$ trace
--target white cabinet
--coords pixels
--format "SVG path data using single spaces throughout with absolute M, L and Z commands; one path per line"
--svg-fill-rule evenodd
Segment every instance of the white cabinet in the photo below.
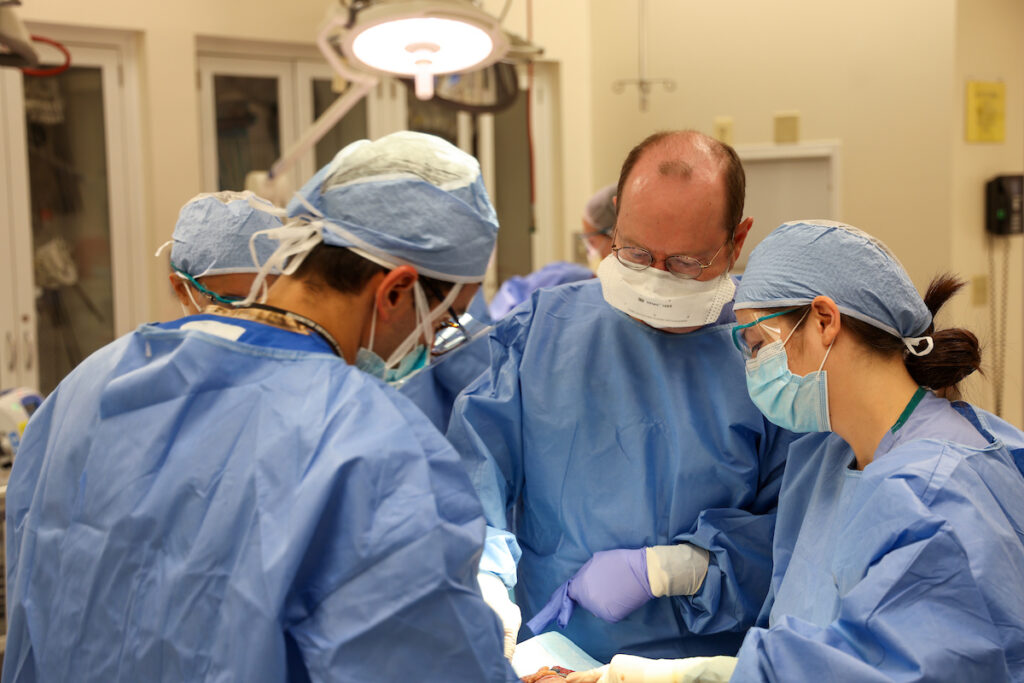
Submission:
M 0 69 L 0 223 L 0 387 L 27 386 L 47 393 L 87 355 L 135 326 L 144 316 L 144 294 L 138 256 L 142 238 L 138 143 L 133 138 L 138 122 L 126 83 L 126 71 L 131 71 L 127 44 L 76 41 L 47 28 L 47 34 L 62 40 L 72 53 L 72 67 L 60 75 L 43 78 L 26 76 L 16 69 Z

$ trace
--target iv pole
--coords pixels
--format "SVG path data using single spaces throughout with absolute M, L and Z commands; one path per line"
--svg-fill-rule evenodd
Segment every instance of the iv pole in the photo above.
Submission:
M 612 90 L 617 94 L 621 94 L 627 85 L 636 85 L 638 89 L 640 111 L 646 111 L 649 95 L 654 85 L 662 85 L 669 92 L 674 91 L 676 84 L 674 80 L 665 78 L 653 79 L 647 79 L 647 57 L 646 53 L 647 39 L 647 21 L 646 0 L 639 0 L 638 51 L 638 79 L 624 79 L 616 80 L 612 85 Z

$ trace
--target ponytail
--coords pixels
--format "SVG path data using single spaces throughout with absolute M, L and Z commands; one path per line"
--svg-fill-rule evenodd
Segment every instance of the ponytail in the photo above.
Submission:
M 937 390 L 944 389 L 946 398 L 960 398 L 958 383 L 975 371 L 980 371 L 981 353 L 978 339 L 971 331 L 961 328 L 952 328 L 935 331 L 933 322 L 927 333 L 933 337 L 934 345 L 932 352 L 924 356 L 905 355 L 904 361 L 909 373 L 918 384 Z M 933 279 L 924 297 L 925 304 L 934 318 L 942 306 L 964 286 L 965 282 L 949 274 L 944 274 Z
M 842 325 L 848 328 L 868 346 L 881 353 L 902 352 L 905 366 L 914 381 L 920 385 L 937 391 L 948 399 L 958 399 L 960 395 L 958 384 L 971 373 L 980 371 L 981 353 L 977 337 L 971 331 L 961 328 L 952 328 L 935 331 L 934 322 L 920 336 L 932 336 L 934 343 L 932 351 L 926 355 L 916 356 L 907 352 L 902 340 L 869 324 L 848 316 L 843 316 Z M 943 274 L 933 279 L 924 297 L 925 304 L 934 318 L 945 303 L 964 286 L 965 282 L 950 274 Z

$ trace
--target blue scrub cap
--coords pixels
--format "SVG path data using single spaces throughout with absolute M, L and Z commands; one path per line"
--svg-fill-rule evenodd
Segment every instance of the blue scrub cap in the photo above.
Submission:
M 610 235 L 614 228 L 616 220 L 616 210 L 614 199 L 617 189 L 617 184 L 611 184 L 596 192 L 588 201 L 585 207 L 583 216 L 594 228 L 598 232 Z
M 483 279 L 496 240 L 498 220 L 485 188 L 477 160 L 441 138 L 423 133 L 403 131 L 372 141 L 360 140 L 345 147 L 301 189 L 286 209 L 288 216 L 318 226 L 324 244 L 350 248 L 385 265 L 413 264 L 423 275 L 451 282 L 477 282 Z
M 825 295 L 833 299 L 840 311 L 902 339 L 910 352 L 919 355 L 926 355 L 934 345 L 931 338 L 924 335 L 932 323 L 932 315 L 897 258 L 881 241 L 854 227 L 833 221 L 807 220 L 783 224 L 766 237 L 753 251 L 736 291 L 734 309 L 777 308 L 810 304 L 816 296 Z
M 281 227 L 281 220 L 276 216 L 259 209 L 260 204 L 272 209 L 272 204 L 250 192 L 224 192 L 198 194 L 182 207 L 172 236 L 171 265 L 195 278 L 211 275 L 238 273 L 255 273 L 275 249 L 275 244 L 268 240 L 254 240 L 257 263 L 250 249 L 250 238 L 258 231 Z

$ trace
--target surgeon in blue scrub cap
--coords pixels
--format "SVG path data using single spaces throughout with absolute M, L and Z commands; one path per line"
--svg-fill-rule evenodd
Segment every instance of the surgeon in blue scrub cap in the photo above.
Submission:
M 262 209 L 272 208 L 272 204 L 250 192 L 223 191 L 196 195 L 182 207 L 171 239 L 156 252 L 158 256 L 167 246 L 171 246 L 169 280 L 185 315 L 197 314 L 207 305 L 231 305 L 246 298 L 256 274 L 274 249 L 274 243 L 267 239 L 257 241 L 255 257 L 250 249 L 250 240 L 255 233 L 282 226 L 280 218 Z
M 479 502 L 455 451 L 421 413 L 384 381 L 414 371 L 445 318 L 460 315 L 485 271 L 498 228 L 474 159 L 433 135 L 402 133 L 346 148 L 305 187 L 287 224 L 254 235 L 277 240 L 243 306 L 206 308 L 203 314 L 140 328 L 88 357 L 43 403 L 28 427 L 8 486 L 8 632 L 3 681 L 440 681 L 454 674 L 472 681 L 517 681 L 504 655 L 501 622 L 483 599 L 476 572 L 486 528 Z M 263 298 L 262 279 L 277 268 L 282 273 Z
M 515 590 L 516 603 L 533 634 L 554 627 L 595 658 L 605 661 L 619 651 L 663 657 L 734 653 L 762 605 L 771 574 L 770 547 L 776 502 L 790 434 L 766 421 L 747 396 L 742 363 L 731 344 L 733 279 L 729 272 L 752 225 L 743 215 L 744 174 L 733 149 L 694 131 L 653 134 L 634 148 L 623 165 L 617 192 L 618 211 L 612 253 L 599 264 L 597 278 L 537 291 L 497 324 L 490 337 L 490 368 L 456 400 L 448 435 L 462 454 L 490 524 L 481 569 L 484 576 Z
M 817 220 L 784 224 L 754 249 L 736 296 L 736 342 L 745 357 L 750 396 L 770 420 L 795 431 L 817 433 L 793 444 L 780 493 L 771 591 L 758 627 L 751 630 L 735 660 L 656 662 L 617 657 L 603 675 L 580 675 L 576 680 L 652 681 L 654 672 L 671 670 L 680 679 L 713 669 L 723 681 L 730 670 L 734 681 L 1021 681 L 1024 671 L 1024 432 L 970 404 L 939 397 L 956 395 L 958 383 L 981 365 L 978 339 L 966 329 L 937 329 L 933 317 L 963 283 L 949 275 L 935 278 L 922 299 L 895 256 L 880 241 L 849 225 Z

